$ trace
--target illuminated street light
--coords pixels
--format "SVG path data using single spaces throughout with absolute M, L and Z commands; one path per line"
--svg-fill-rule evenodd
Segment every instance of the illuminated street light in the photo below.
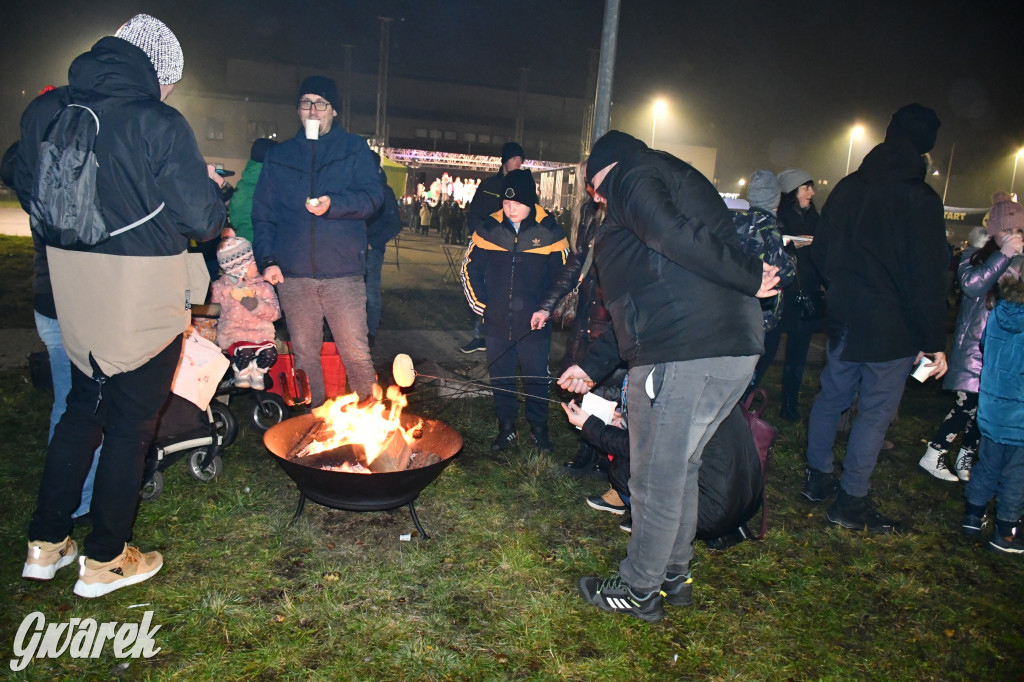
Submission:
M 655 144 L 655 139 L 656 127 L 659 114 L 663 112 L 667 107 L 667 103 L 662 99 L 656 99 L 653 104 L 653 118 L 652 125 L 651 148 L 654 148 Z
M 745 178 L 741 178 L 738 182 L 738 184 L 741 188 L 742 187 L 746 185 L 746 180 Z
M 860 125 L 856 125 L 851 129 L 850 136 L 850 140 L 845 175 L 849 175 L 850 169 L 850 164 L 852 156 L 852 148 L 855 137 L 859 137 L 863 134 L 864 128 Z
M 1011 178 L 1010 193 L 1012 196 L 1018 162 L 1022 154 L 1024 154 L 1024 147 L 1016 153 L 1015 157 L 1013 173 Z

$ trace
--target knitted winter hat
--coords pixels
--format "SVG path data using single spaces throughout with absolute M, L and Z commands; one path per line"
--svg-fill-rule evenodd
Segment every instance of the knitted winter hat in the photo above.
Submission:
M 254 256 L 251 243 L 243 237 L 234 236 L 226 238 L 219 245 L 217 251 L 217 260 L 222 270 L 232 281 L 237 282 L 244 278 L 246 270 L 250 262 L 254 262 Z
M 532 208 L 537 202 L 536 184 L 531 172 L 525 169 L 518 169 L 509 172 L 504 179 L 503 200 L 512 200 Z
M 932 149 L 935 143 L 940 122 L 936 114 L 933 110 L 916 103 L 912 103 L 903 107 L 893 114 L 886 131 L 885 141 L 890 141 L 894 137 L 901 137 L 910 141 L 919 154 L 923 155 Z
M 592 185 L 593 177 L 606 167 L 630 156 L 636 152 L 647 148 L 646 144 L 640 140 L 618 130 L 610 130 L 593 144 L 590 155 L 587 161 L 586 180 L 588 184 Z
M 813 182 L 813 178 L 807 171 L 797 168 L 791 168 L 783 171 L 778 174 L 778 183 L 780 191 L 784 194 L 791 192 L 808 182 Z
M 266 138 L 259 138 L 254 141 L 251 147 L 250 158 L 253 161 L 261 163 L 264 161 L 267 151 L 276 145 L 276 141 Z
M 161 21 L 147 14 L 138 14 L 118 29 L 115 36 L 124 40 L 142 49 L 149 58 L 156 72 L 159 84 L 170 85 L 180 81 L 182 77 L 184 61 L 182 49 L 174 33 Z
M 506 143 L 502 146 L 501 157 L 501 162 L 503 166 L 508 160 L 517 156 L 524 160 L 525 160 L 525 151 L 519 143 L 512 141 Z
M 992 195 L 993 205 L 989 212 L 987 226 L 988 233 L 992 236 L 998 236 L 1005 232 L 1024 230 L 1024 207 L 1011 199 L 1010 195 L 1005 192 L 999 191 Z
M 316 75 L 308 77 L 303 81 L 299 88 L 296 98 L 296 102 L 300 101 L 304 95 L 312 94 L 317 95 L 328 101 L 334 109 L 337 109 L 337 105 L 339 101 L 338 93 L 334 81 L 328 77 Z
M 757 170 L 751 176 L 747 188 L 747 200 L 751 206 L 767 210 L 773 212 L 777 210 L 781 196 L 778 181 L 774 173 L 767 170 Z

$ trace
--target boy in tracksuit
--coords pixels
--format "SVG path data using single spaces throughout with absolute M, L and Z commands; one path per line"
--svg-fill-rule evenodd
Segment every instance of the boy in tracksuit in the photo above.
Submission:
M 518 361 L 527 395 L 526 414 L 530 426 L 532 443 L 542 451 L 550 452 L 552 448 L 547 429 L 549 387 L 548 370 L 551 335 L 550 327 L 531 331 L 531 316 L 566 261 L 568 242 L 556 222 L 537 202 L 536 183 L 528 169 L 510 171 L 505 177 L 502 210 L 491 214 L 474 232 L 460 272 L 466 298 L 473 311 L 484 318 L 482 328 L 485 340 L 499 431 L 491 446 L 492 451 L 502 451 L 514 444 L 518 437 L 516 426 L 517 406 L 515 372 Z

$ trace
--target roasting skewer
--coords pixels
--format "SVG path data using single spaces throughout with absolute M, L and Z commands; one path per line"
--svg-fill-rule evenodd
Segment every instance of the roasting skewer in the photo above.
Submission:
M 402 353 L 395 356 L 392 369 L 394 381 L 399 386 L 405 388 L 411 387 L 417 376 L 436 380 L 481 388 L 533 398 L 538 398 L 519 391 L 501 388 L 479 381 L 459 380 L 446 377 L 440 377 L 422 373 L 416 371 L 411 357 L 407 354 Z M 539 398 L 545 401 L 561 405 L 563 401 L 547 398 Z M 520 378 L 540 378 L 553 379 L 549 376 L 542 377 L 517 377 Z M 511 377 L 498 377 L 502 378 L 513 378 Z

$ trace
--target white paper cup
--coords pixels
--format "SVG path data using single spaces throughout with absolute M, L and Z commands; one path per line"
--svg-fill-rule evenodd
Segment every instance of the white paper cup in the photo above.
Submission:
M 913 378 L 923 383 L 929 376 L 934 367 L 928 365 L 932 364 L 933 360 L 925 356 L 918 364 L 912 374 Z
M 320 126 L 320 120 L 308 119 L 305 122 L 305 135 L 308 140 L 316 140 L 319 138 Z

